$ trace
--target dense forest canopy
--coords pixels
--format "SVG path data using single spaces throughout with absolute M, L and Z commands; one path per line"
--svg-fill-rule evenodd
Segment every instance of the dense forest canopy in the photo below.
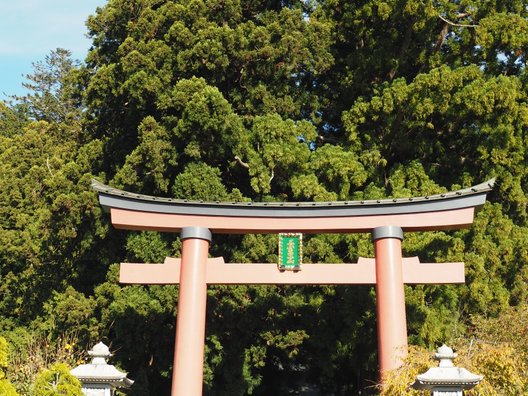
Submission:
M 496 178 L 496 187 L 470 230 L 405 234 L 403 253 L 430 262 L 465 261 L 466 285 L 406 287 L 409 341 L 428 348 L 471 333 L 478 318 L 494 318 L 528 302 L 528 108 L 527 97 L 528 5 L 525 1 L 367 0 L 360 1 L 110 0 L 86 21 L 93 44 L 83 64 L 74 61 L 67 50 L 59 49 L 37 63 L 28 79 L 29 94 L 0 104 L 0 330 L 22 357 L 31 349 L 30 337 L 43 337 L 60 349 L 65 336 L 74 339 L 80 351 L 103 339 L 116 351 L 116 362 L 136 381 L 130 395 L 168 395 L 178 290 L 175 286 L 125 286 L 118 284 L 117 263 L 124 261 L 155 262 L 180 254 L 181 243 L 177 235 L 148 232 L 126 232 L 113 229 L 89 186 L 92 178 L 129 191 L 159 196 L 207 200 L 304 201 L 371 199 L 435 194 Z M 212 395 L 244 395 L 295 394 L 308 386 L 328 395 L 356 394 L 377 380 L 375 294 L 371 287 L 276 287 L 218 286 L 209 288 L 204 393 Z M 351 262 L 374 255 L 369 235 L 329 235 L 305 236 L 304 262 Z M 214 236 L 211 254 L 235 262 L 276 262 L 275 235 Z M 12 375 L 23 383 L 20 370 Z

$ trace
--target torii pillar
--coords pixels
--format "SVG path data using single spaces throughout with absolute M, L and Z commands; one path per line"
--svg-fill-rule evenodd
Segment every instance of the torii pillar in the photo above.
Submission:
M 106 186 L 94 181 L 91 186 L 98 191 L 101 205 L 110 212 L 113 225 L 120 229 L 180 232 L 183 243 L 181 259 L 166 258 L 165 263 L 152 265 L 121 263 L 120 282 L 136 284 L 180 284 L 172 390 L 172 396 L 200 396 L 202 392 L 207 284 L 376 284 L 379 362 L 382 380 L 385 373 L 400 366 L 407 354 L 407 334 L 405 308 L 404 284 L 464 283 L 464 263 L 421 264 L 417 258 L 403 258 L 401 247 L 403 232 L 454 229 L 468 227 L 472 224 L 475 211 L 485 203 L 486 194 L 493 188 L 493 179 L 480 185 L 449 193 L 424 197 L 370 201 L 307 203 L 249 203 L 193 202 L 133 194 Z M 301 271 L 280 271 L 274 264 L 225 264 L 222 258 L 208 258 L 208 249 L 212 233 L 246 234 L 251 233 L 277 233 L 282 232 L 321 233 L 370 232 L 374 243 L 375 259 L 359 258 L 358 264 L 305 264 Z
M 376 289 L 377 322 L 378 336 L 378 355 L 380 372 L 382 376 L 387 372 L 400 366 L 408 352 L 405 301 L 403 274 L 401 242 L 403 238 L 403 232 L 401 228 L 396 226 L 384 226 L 373 229 L 372 233 L 375 249 Z
M 211 241 L 211 233 L 208 229 L 199 227 L 187 227 L 182 229 L 181 236 L 183 245 L 180 272 L 180 285 L 178 305 L 178 317 L 176 331 L 174 363 L 172 382 L 172 395 L 201 395 L 202 391 L 205 330 L 207 293 L 206 272 L 206 265 L 208 257 L 209 242 Z

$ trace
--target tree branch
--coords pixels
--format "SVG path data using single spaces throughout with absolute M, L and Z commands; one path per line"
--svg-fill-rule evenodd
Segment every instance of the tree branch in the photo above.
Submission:
M 389 80 L 392 81 L 396 75 L 399 67 L 400 62 L 408 49 L 411 43 L 412 33 L 413 32 L 412 27 L 413 21 L 410 21 L 403 38 L 398 55 L 397 61 L 395 66 L 391 70 L 388 74 Z
M 242 161 L 240 157 L 236 156 L 234 158 L 238 163 L 240 165 L 247 169 L 251 168 L 250 167 L 248 163 Z
M 448 24 L 452 26 L 459 27 L 463 27 L 474 28 L 478 27 L 478 25 L 472 24 L 460 24 L 450 21 L 442 16 L 443 15 L 438 14 L 438 17 L 443 21 Z M 469 14 L 460 14 L 456 16 L 464 17 L 462 16 L 466 16 Z
M 47 156 L 46 161 L 47 168 L 49 172 L 52 177 L 54 176 L 49 163 L 49 156 Z
M 445 38 L 447 35 L 449 29 L 449 25 L 448 23 L 444 23 L 441 31 L 438 36 L 437 40 L 435 44 L 434 50 L 437 51 L 440 49 L 445 40 Z

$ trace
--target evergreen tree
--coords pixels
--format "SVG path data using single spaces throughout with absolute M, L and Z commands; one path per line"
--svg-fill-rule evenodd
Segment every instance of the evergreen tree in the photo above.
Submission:
M 33 64 L 33 73 L 25 76 L 28 82 L 21 84 L 30 92 L 22 96 L 12 96 L 18 102 L 18 106 L 22 106 L 26 107 L 30 117 L 36 120 L 42 120 L 50 122 L 59 122 L 78 120 L 81 114 L 80 109 L 81 105 L 79 99 L 81 98 L 76 93 L 76 73 L 80 65 L 79 61 L 74 61 L 71 57 L 71 52 L 65 49 L 58 48 L 45 57 L 44 61 L 40 61 Z
M 6 378 L 6 369 L 8 365 L 8 359 L 9 347 L 6 339 L 0 336 L 0 394 L 6 396 L 16 396 L 18 395 L 15 389 L 12 385 Z
M 513 305 L 528 303 L 527 134 L 528 121 L 526 63 L 528 29 L 525 1 L 340 1 L 243 1 L 111 0 L 87 21 L 93 45 L 84 65 L 76 65 L 65 50 L 58 50 L 38 64 L 28 86 L 32 91 L 16 106 L 0 106 L 0 239 L 4 248 L 0 253 L 0 309 L 3 327 L 32 326 L 57 337 L 64 329 L 79 327 L 84 338 L 107 337 L 118 345 L 117 357 L 133 379 L 136 394 L 168 394 L 177 287 L 119 286 L 115 263 L 122 261 L 157 262 L 180 253 L 181 244 L 176 235 L 112 230 L 89 187 L 91 176 L 133 192 L 180 198 L 211 200 L 301 201 L 352 200 L 429 195 L 475 184 L 494 177 L 498 183 L 469 231 L 405 233 L 404 254 L 433 262 L 466 261 L 466 285 L 406 287 L 409 336 L 414 344 L 431 347 L 465 331 L 472 315 L 497 316 Z M 206 392 L 212 395 L 291 393 L 308 384 L 327 394 L 356 394 L 376 378 L 374 293 L 371 287 L 217 287 L 209 289 L 205 376 Z M 305 237 L 304 262 L 355 262 L 359 256 L 373 256 L 369 235 L 313 235 Z M 237 262 L 276 262 L 275 235 L 216 236 L 210 253 Z

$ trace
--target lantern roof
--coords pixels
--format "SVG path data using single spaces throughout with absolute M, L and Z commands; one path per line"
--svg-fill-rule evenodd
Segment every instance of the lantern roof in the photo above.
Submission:
M 108 364 L 106 359 L 112 355 L 109 350 L 108 346 L 101 342 L 100 342 L 87 352 L 92 358 L 90 363 L 80 365 L 70 371 L 72 375 L 76 377 L 84 384 L 106 384 L 115 387 L 119 387 L 128 388 L 135 382 L 127 378 L 127 374 L 118 370 L 115 366 Z
M 415 382 L 411 385 L 414 389 L 421 390 L 426 389 L 452 387 L 462 390 L 473 389 L 483 378 L 483 376 L 471 373 L 467 369 L 454 366 L 453 360 L 457 355 L 453 350 L 444 344 L 436 350 L 435 359 L 439 360 L 439 366 L 431 368 L 426 372 L 417 376 Z

